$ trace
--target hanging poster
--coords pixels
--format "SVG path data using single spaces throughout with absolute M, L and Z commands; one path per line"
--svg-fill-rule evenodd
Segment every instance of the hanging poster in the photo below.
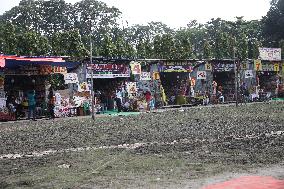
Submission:
M 70 84 L 79 83 L 77 73 L 66 73 L 68 74 L 64 74 L 65 85 L 66 84 Z
M 261 60 L 254 60 L 254 67 L 255 71 L 262 71 L 263 67 L 262 69 L 262 64 Z
M 78 86 L 78 92 L 83 92 L 90 91 L 90 87 L 88 83 L 86 82 L 82 82 L 84 83 L 80 83 Z
M 253 78 L 253 70 L 246 70 L 245 73 L 245 78 Z
M 138 75 L 141 74 L 141 64 L 137 62 L 131 62 L 130 65 L 132 74 L 136 75 L 137 73 Z
M 197 78 L 198 80 L 202 79 L 206 79 L 206 71 L 197 71 Z
M 133 97 L 137 95 L 137 91 L 139 91 L 137 89 L 136 82 L 127 82 L 126 87 L 129 97 Z
M 140 76 L 140 80 L 151 80 L 151 73 L 149 72 L 142 72 Z
M 280 66 L 277 62 L 277 64 L 274 64 L 274 70 L 275 72 L 279 72 L 280 68 Z
M 240 67 L 242 70 L 247 70 L 249 67 L 248 63 L 242 63 L 241 62 Z
M 205 71 L 212 71 L 212 67 L 211 63 L 206 63 L 205 66 Z
M 91 70 L 93 70 L 93 78 L 109 78 L 126 77 L 130 77 L 130 70 L 129 65 L 125 64 L 120 64 L 109 62 L 105 62 L 107 63 L 98 63 L 96 64 L 88 65 L 88 69 Z M 91 78 L 91 74 L 87 74 L 87 78 Z
M 261 60 L 277 61 L 280 61 L 281 59 L 281 48 L 259 48 L 259 56 Z
M 153 80 L 160 80 L 160 73 L 158 72 L 153 72 Z

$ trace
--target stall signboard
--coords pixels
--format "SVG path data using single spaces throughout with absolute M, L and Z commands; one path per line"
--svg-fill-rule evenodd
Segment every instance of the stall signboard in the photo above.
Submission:
M 262 71 L 274 71 L 274 65 L 272 64 L 262 64 Z
M 141 80 L 151 80 L 151 73 L 149 72 L 141 72 L 140 79 Z
M 277 61 L 280 61 L 281 59 L 281 48 L 259 48 L 259 56 L 261 60 Z
M 160 72 L 192 72 L 195 65 L 196 67 L 197 63 L 196 62 L 184 61 L 162 61 L 164 62 L 160 62 L 159 67 Z
M 254 67 L 255 71 L 262 71 L 263 69 L 261 60 L 254 60 Z
M 77 73 L 66 73 L 68 74 L 64 74 L 65 85 L 66 84 L 72 84 L 79 83 L 78 77 Z
M 137 90 L 138 92 L 136 82 L 127 82 L 126 87 L 129 97 L 135 97 L 137 94 Z
M 206 71 L 197 71 L 197 78 L 198 80 L 205 79 L 206 79 Z
M 234 64 L 230 63 L 217 63 L 213 64 L 213 70 L 216 72 L 230 72 L 234 71 Z
M 253 70 L 246 70 L 245 73 L 245 78 L 253 78 Z
M 109 78 L 126 77 L 130 77 L 130 70 L 129 66 L 125 64 L 107 63 L 98 63 L 96 64 L 88 65 L 88 69 L 94 70 L 93 71 L 93 78 Z M 91 74 L 87 74 L 87 78 L 91 78 Z
M 68 68 L 64 67 L 53 66 L 52 68 L 54 69 L 52 70 L 54 74 L 55 73 L 66 74 L 67 73 L 67 69 Z
M 130 65 L 132 74 L 136 75 L 140 75 L 141 73 L 141 64 L 138 62 L 131 62 Z

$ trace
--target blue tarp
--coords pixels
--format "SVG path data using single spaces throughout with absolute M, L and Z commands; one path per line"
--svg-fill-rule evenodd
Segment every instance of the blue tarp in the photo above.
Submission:
M 42 61 L 34 61 L 20 60 L 6 59 L 5 66 L 5 68 L 12 69 L 10 68 L 15 68 L 23 66 L 29 66 L 46 65 L 57 66 L 62 67 L 66 67 L 67 69 L 71 69 L 76 67 L 80 65 L 80 63 L 78 62 L 60 62 Z

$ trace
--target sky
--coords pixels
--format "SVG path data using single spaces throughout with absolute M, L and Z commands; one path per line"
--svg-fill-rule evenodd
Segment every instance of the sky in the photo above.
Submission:
M 128 21 L 128 25 L 139 24 L 145 24 L 152 21 L 160 21 L 173 28 L 185 27 L 187 23 L 192 20 L 196 20 L 200 23 L 205 23 L 212 18 L 217 18 L 219 17 L 225 20 L 234 20 L 236 16 L 244 16 L 245 20 L 261 19 L 266 14 L 270 7 L 269 0 L 100 0 L 111 6 L 117 7 L 122 13 L 123 20 Z M 20 0 L 1 0 L 0 13 L 1 14 L 19 4 Z M 65 2 L 74 3 L 80 0 L 65 0 Z

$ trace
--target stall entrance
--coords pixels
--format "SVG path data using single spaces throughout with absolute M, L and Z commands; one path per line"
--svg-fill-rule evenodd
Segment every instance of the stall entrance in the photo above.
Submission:
M 125 82 L 128 81 L 128 78 L 95 78 L 93 84 L 94 82 L 93 90 L 94 88 L 96 102 L 94 103 L 99 104 L 102 106 L 104 106 L 106 107 L 102 109 L 113 110 L 114 108 L 114 99 L 116 95 L 116 91 L 123 88 Z
M 186 103 L 185 96 L 188 95 L 190 86 L 189 85 L 188 78 L 189 80 L 189 73 L 185 72 L 163 72 L 160 74 L 161 82 L 161 83 L 165 91 L 166 96 L 167 96 L 169 106 L 170 105 L 174 105 L 178 104 L 178 105 Z
M 271 93 L 271 95 L 275 95 L 275 92 L 277 87 L 277 83 L 279 79 L 277 73 L 278 72 L 274 72 L 270 71 L 272 72 L 259 72 L 257 73 L 259 80 L 259 84 L 261 91 L 265 92 L 266 93 Z
M 217 91 L 219 88 L 219 90 L 221 89 L 226 101 L 232 101 L 234 100 L 234 96 L 235 92 L 234 93 L 235 87 L 235 74 L 232 72 L 216 72 L 214 73 L 213 74 L 213 79 L 217 84 Z

